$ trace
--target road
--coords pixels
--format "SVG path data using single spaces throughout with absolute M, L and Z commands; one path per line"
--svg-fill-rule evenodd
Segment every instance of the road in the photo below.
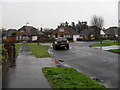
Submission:
M 70 43 L 70 49 L 68 50 L 53 50 L 52 48 L 48 51 L 55 56 L 55 58 L 60 60 L 64 60 L 64 63 L 78 70 L 84 74 L 90 77 L 95 77 L 103 81 L 102 84 L 104 84 L 106 87 L 111 88 L 118 88 L 118 54 L 117 54 L 110 52 L 104 51 L 100 49 L 98 49 L 90 48 L 89 45 L 93 42 L 80 42 L 76 43 Z

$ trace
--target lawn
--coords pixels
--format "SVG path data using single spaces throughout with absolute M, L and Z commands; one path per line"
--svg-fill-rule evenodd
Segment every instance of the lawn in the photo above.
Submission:
M 15 44 L 16 54 L 16 56 L 18 56 L 20 48 L 22 45 L 23 44 Z
M 37 58 L 48 57 L 53 57 L 48 53 L 47 49 L 48 50 L 50 46 L 44 45 L 30 44 L 28 44 L 32 52 Z
M 98 81 L 93 80 L 87 76 L 79 72 L 72 68 L 66 67 L 45 67 L 43 68 L 42 69 L 42 70 L 45 76 L 48 80 L 48 81 L 50 84 L 52 88 L 62 89 L 63 88 L 75 88 L 73 89 L 78 88 L 85 88 L 83 89 L 88 88 L 93 88 L 97 90 L 99 89 L 97 88 L 101 88 L 105 89 L 105 86 L 102 85 L 97 82 Z
M 120 49 L 110 49 L 112 50 L 108 50 L 108 51 L 120 54 Z
M 90 45 L 93 47 L 106 46 L 119 45 L 120 43 L 120 42 L 103 42 L 105 43 L 100 44 L 102 43 L 97 43 Z
M 2 44 L 0 44 L 0 50 L 2 50 Z

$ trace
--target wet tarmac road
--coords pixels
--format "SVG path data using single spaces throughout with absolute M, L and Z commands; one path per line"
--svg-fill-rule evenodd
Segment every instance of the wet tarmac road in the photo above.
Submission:
M 53 50 L 52 47 L 49 51 L 56 58 L 60 60 L 64 60 L 65 63 L 72 67 L 73 67 L 86 75 L 88 75 L 90 77 L 96 77 L 103 81 L 103 83 L 106 87 L 111 88 L 118 88 L 118 54 L 113 53 L 105 51 L 98 49 L 94 49 L 89 47 L 89 44 L 90 46 L 91 42 L 80 42 L 78 43 L 70 43 L 70 49 L 68 50 Z
M 25 45 L 21 48 L 19 55 L 16 60 L 16 66 L 9 68 L 8 72 L 3 80 L 2 86 L 4 87 L 2 88 L 51 88 L 47 81 L 42 72 L 42 67 L 52 67 L 53 65 L 52 59 L 50 58 L 35 58 L 32 53 L 29 49 L 29 47 Z

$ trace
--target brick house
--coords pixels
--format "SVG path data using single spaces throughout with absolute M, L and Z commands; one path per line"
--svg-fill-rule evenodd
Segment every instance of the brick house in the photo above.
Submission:
M 40 31 L 34 27 L 30 26 L 23 26 L 22 28 L 18 29 L 18 34 L 17 32 L 16 40 L 20 41 L 23 42 L 21 41 L 26 41 L 26 40 L 30 42 L 37 42 L 35 41 L 43 42 L 47 40 L 48 39 L 47 36 L 46 36 Z
M 34 42 L 39 41 L 40 42 L 44 42 L 48 40 L 48 37 L 44 34 L 41 32 L 43 30 L 39 31 L 39 30 L 31 26 L 24 26 L 19 29 L 18 30 L 14 29 L 9 29 L 6 31 L 2 31 L 2 42 L 21 42 L 26 41 L 26 40 L 30 42 Z
M 98 37 L 100 34 L 100 29 L 96 27 L 98 26 L 91 26 L 89 27 L 87 28 L 89 29 L 84 29 L 80 34 L 81 38 L 82 36 L 84 40 L 92 40 L 100 38 Z
M 118 27 L 109 27 L 109 28 L 104 30 L 105 34 L 108 36 L 117 36 L 115 37 L 120 36 L 120 28 Z
M 71 28 L 63 26 L 58 26 L 57 29 L 54 30 L 52 34 L 53 39 L 54 38 L 63 37 L 69 39 L 74 40 L 75 37 L 79 37 L 79 34 L 76 32 L 74 32 L 76 31 Z
M 16 29 L 9 29 L 6 31 L 2 31 L 2 42 L 12 42 L 16 41 L 16 37 L 17 31 Z

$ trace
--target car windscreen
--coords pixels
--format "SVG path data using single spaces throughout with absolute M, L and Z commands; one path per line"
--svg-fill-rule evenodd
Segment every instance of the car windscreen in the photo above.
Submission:
M 67 39 L 57 39 L 55 40 L 59 42 L 63 41 L 64 42 L 65 41 L 66 43 Z

